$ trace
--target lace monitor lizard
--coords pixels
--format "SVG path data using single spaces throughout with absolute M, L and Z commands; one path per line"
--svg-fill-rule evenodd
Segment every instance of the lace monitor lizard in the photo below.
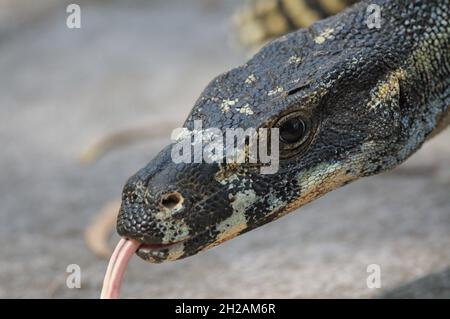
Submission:
M 280 133 L 279 148 L 281 158 L 278 171 L 273 174 L 261 174 L 258 165 L 246 163 L 236 165 L 213 163 L 175 163 L 171 158 L 171 145 L 167 146 L 146 166 L 129 179 L 123 189 L 122 201 L 116 229 L 121 236 L 138 240 L 143 244 L 136 254 L 152 263 L 189 257 L 276 219 L 350 182 L 389 170 L 399 165 L 418 150 L 423 143 L 446 127 L 450 121 L 450 0 L 375 0 L 358 2 L 342 12 L 311 24 L 312 18 L 295 19 L 300 13 L 288 10 L 295 0 L 278 0 L 273 8 L 290 17 L 287 25 L 259 38 L 266 39 L 290 31 L 304 22 L 307 27 L 277 38 L 266 45 L 246 63 L 213 79 L 198 99 L 183 126 L 192 130 L 195 120 L 202 120 L 204 128 L 278 128 Z M 381 8 L 381 28 L 368 28 L 367 23 L 367 7 L 373 3 Z M 324 6 L 318 18 L 334 14 Z M 307 5 L 312 1 L 298 0 L 297 8 Z M 354 1 L 329 1 L 344 4 Z

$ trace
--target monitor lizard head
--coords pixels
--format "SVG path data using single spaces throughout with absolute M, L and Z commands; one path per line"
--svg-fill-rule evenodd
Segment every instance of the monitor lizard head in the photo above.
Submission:
M 256 162 L 228 163 L 223 154 L 212 160 L 191 161 L 196 156 L 190 153 L 188 162 L 174 160 L 174 147 L 179 146 L 180 138 L 165 148 L 146 166 L 129 179 L 124 188 L 117 228 L 121 236 L 137 239 L 143 243 L 137 254 L 151 263 L 188 257 L 276 219 L 349 182 L 390 169 L 407 158 L 424 140 L 426 134 L 410 133 L 415 120 L 406 109 L 414 93 L 407 89 L 408 71 L 403 68 L 405 56 L 399 51 L 392 51 L 393 43 L 378 35 L 380 31 L 354 26 L 363 23 L 365 17 L 356 10 L 314 24 L 311 28 L 286 35 L 270 43 L 245 64 L 217 77 L 208 85 L 195 104 L 184 125 L 185 130 L 194 131 L 199 120 L 203 130 L 214 128 L 225 134 L 226 129 L 253 129 L 259 134 L 261 128 L 269 129 L 268 141 L 271 152 L 280 156 L 275 170 L 263 173 L 268 163 Z M 212 144 L 212 140 L 202 141 L 204 149 Z M 191 136 L 188 143 L 191 147 Z

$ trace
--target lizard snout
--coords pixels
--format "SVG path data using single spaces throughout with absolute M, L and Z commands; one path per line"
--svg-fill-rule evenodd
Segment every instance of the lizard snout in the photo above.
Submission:
M 182 217 L 186 210 L 189 201 L 183 193 L 171 187 L 165 188 L 155 186 L 152 181 L 146 185 L 140 178 L 132 178 L 124 188 L 122 199 L 122 203 L 117 223 L 117 229 L 119 234 L 124 237 L 134 239 L 146 244 L 169 244 L 183 240 L 189 237 Z
M 210 193 L 217 193 L 216 185 L 212 185 L 211 177 L 215 171 L 212 165 L 176 163 L 170 157 L 171 148 L 163 150 L 146 166 L 129 179 L 123 189 L 122 196 L 122 203 L 117 223 L 117 232 L 123 237 L 135 239 L 145 244 L 152 244 L 165 245 L 183 241 L 202 231 L 210 224 L 209 217 L 210 210 L 204 208 L 204 200 L 208 198 Z M 201 224 L 202 220 L 205 225 Z
M 146 166 L 129 179 L 123 190 L 121 207 L 117 223 L 117 230 L 120 236 L 136 240 L 142 244 L 138 251 L 140 257 L 151 262 L 158 262 L 183 258 L 219 243 L 247 229 L 245 210 L 251 206 L 256 200 L 256 193 L 251 189 L 246 180 L 239 175 L 232 175 L 236 167 L 222 167 L 215 163 L 181 163 L 173 161 L 170 156 L 171 148 L 165 148 Z

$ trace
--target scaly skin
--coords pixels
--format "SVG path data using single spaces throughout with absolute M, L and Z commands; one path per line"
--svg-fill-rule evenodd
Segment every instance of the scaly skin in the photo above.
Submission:
M 171 158 L 171 145 L 162 150 L 148 165 L 127 181 L 124 188 L 117 229 L 121 236 L 133 238 L 151 246 L 152 250 L 142 246 L 137 255 L 150 262 L 160 262 L 188 257 L 278 218 L 349 182 L 391 169 L 404 161 L 421 147 L 427 139 L 448 124 L 450 99 L 450 2 L 441 0 L 372 0 L 359 3 L 342 13 L 280 38 L 267 45 L 248 62 L 214 79 L 203 92 L 193 108 L 184 126 L 192 129 L 194 120 L 203 120 L 203 127 L 231 128 L 272 127 L 281 119 L 299 113 L 309 125 L 308 137 L 296 152 L 286 150 L 280 140 L 282 160 L 277 174 L 261 175 L 258 165 L 190 164 L 175 164 Z M 381 29 L 369 29 L 366 24 L 366 9 L 369 4 L 378 4 L 382 11 Z M 179 205 L 164 207 L 164 200 L 171 194 L 177 194 Z

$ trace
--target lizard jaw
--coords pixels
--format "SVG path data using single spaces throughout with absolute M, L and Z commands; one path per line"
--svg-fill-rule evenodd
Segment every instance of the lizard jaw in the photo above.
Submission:
M 152 263 L 159 263 L 166 260 L 175 260 L 180 258 L 184 253 L 184 243 L 187 239 L 183 240 L 172 243 L 166 244 L 142 244 L 138 249 L 136 253 L 139 257 L 143 259 Z

